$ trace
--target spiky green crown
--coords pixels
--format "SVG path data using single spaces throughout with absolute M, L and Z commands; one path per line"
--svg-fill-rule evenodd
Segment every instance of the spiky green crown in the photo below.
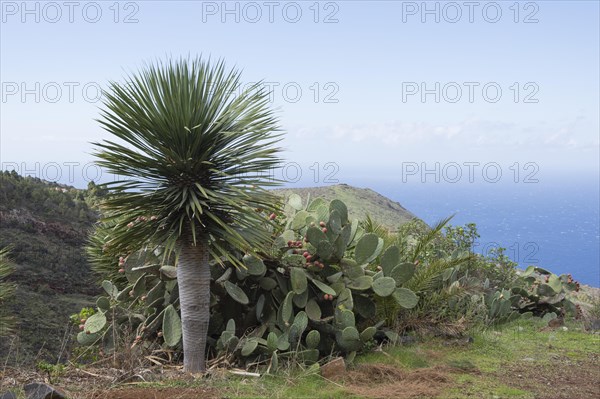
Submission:
M 109 245 L 125 248 L 148 240 L 165 245 L 171 249 L 182 240 L 210 240 L 212 257 L 230 259 L 230 249 L 251 250 L 267 240 L 270 235 L 261 227 L 266 219 L 254 209 L 273 210 L 278 202 L 275 196 L 263 188 L 279 183 L 268 176 L 279 163 L 279 148 L 274 145 L 280 140 L 278 121 L 269 107 L 269 95 L 256 85 L 240 92 L 240 73 L 236 70 L 227 70 L 222 60 L 213 64 L 197 58 L 154 63 L 145 67 L 138 73 L 129 75 L 124 83 L 112 82 L 104 97 L 99 124 L 117 139 L 94 143 L 97 163 L 121 179 L 103 185 L 111 191 L 103 206 L 108 218 L 117 221 Z

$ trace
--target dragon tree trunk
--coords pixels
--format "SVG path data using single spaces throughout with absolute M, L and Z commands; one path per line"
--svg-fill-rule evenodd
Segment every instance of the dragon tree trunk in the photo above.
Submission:
M 178 262 L 177 273 L 182 324 L 182 332 L 184 359 L 184 372 L 197 373 L 206 371 L 205 354 L 210 314 L 210 276 L 208 246 L 206 242 L 198 242 L 194 245 L 190 236 L 183 240 Z

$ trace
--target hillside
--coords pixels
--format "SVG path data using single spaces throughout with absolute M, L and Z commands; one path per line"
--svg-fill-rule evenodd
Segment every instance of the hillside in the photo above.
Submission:
M 92 305 L 99 290 L 83 250 L 88 234 L 98 217 L 91 204 L 99 193 L 93 183 L 85 191 L 31 177 L 23 177 L 13 172 L 0 172 L 0 247 L 11 247 L 11 257 L 15 264 L 15 271 L 9 279 L 17 284 L 17 291 L 13 299 L 5 305 L 8 312 L 16 316 L 19 321 L 16 330 L 17 340 L 5 340 L 0 343 L 0 357 L 5 359 L 8 355 L 12 362 L 20 363 L 38 359 L 55 360 L 61 355 L 65 338 L 71 336 L 66 330 L 69 315 L 78 311 L 84 306 Z M 311 198 L 322 197 L 328 200 L 338 198 L 347 203 L 353 218 L 363 218 L 367 215 L 393 229 L 413 218 L 412 214 L 399 204 L 371 190 L 357 188 L 342 184 L 328 187 L 305 188 L 276 190 L 284 196 L 294 192 L 306 199 L 310 194 Z
M 399 226 L 417 217 L 398 203 L 368 188 L 359 188 L 343 184 L 329 186 L 304 188 L 293 188 L 277 189 L 275 191 L 283 196 L 289 196 L 292 192 L 300 195 L 305 202 L 308 197 L 312 198 L 321 197 L 327 200 L 339 199 L 347 204 L 351 218 L 363 219 L 368 215 L 376 221 L 394 230 Z
M 96 277 L 91 271 L 83 249 L 88 235 L 98 217 L 93 204 L 102 194 L 93 183 L 85 191 L 7 172 L 0 172 L 0 248 L 11 246 L 11 256 L 15 263 L 15 271 L 9 279 L 17 284 L 16 296 L 1 309 L 16 316 L 18 323 L 16 330 L 17 340 L 0 340 L 0 358 L 9 358 L 10 363 L 23 364 L 38 360 L 55 361 L 60 356 L 63 361 L 69 347 L 62 347 L 72 335 L 68 328 L 69 315 L 95 303 L 95 298 L 100 292 Z M 352 218 L 362 219 L 368 214 L 375 220 L 393 229 L 416 217 L 399 204 L 369 189 L 361 189 L 342 184 L 328 187 L 283 189 L 277 190 L 283 197 L 295 192 L 304 199 L 320 197 L 330 200 L 336 198 L 342 199 L 348 206 Z M 597 290 L 583 286 L 578 298 L 585 302 L 597 295 Z
M 43 359 L 53 361 L 61 355 L 65 338 L 71 336 L 66 330 L 69 315 L 93 304 L 99 291 L 95 276 L 91 271 L 83 249 L 87 236 L 98 216 L 91 205 L 100 194 L 92 182 L 86 191 L 30 177 L 23 177 L 13 172 L 0 172 L 0 248 L 10 246 L 11 257 L 15 264 L 15 271 L 9 279 L 17 284 L 17 291 L 13 299 L 5 305 L 8 312 L 16 316 L 19 321 L 16 330 L 17 340 L 5 340 L 0 343 L 0 358 L 10 357 L 11 362 L 20 363 Z M 351 210 L 351 216 L 361 218 L 368 214 L 377 221 L 394 228 L 415 217 L 399 204 L 371 190 L 357 188 L 342 184 L 328 187 L 276 190 L 284 196 L 292 192 L 298 193 L 303 199 L 321 197 L 328 200 L 339 198 L 346 202 Z
M 30 177 L 22 177 L 13 172 L 0 172 L 0 247 L 11 247 L 10 256 L 15 265 L 15 271 L 9 278 L 18 285 L 15 296 L 5 305 L 9 313 L 15 315 L 18 321 L 16 328 L 17 340 L 5 340 L 0 343 L 0 358 L 4 359 L 9 355 L 11 362 L 27 362 L 36 358 L 52 360 L 59 356 L 63 343 L 69 315 L 78 311 L 81 307 L 93 304 L 99 291 L 86 259 L 83 248 L 89 231 L 97 218 L 96 212 L 91 209 L 88 203 L 93 193 L 88 190 L 80 190 Z

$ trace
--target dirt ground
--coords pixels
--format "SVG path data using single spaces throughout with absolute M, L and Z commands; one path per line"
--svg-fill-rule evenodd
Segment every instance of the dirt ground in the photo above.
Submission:
M 98 392 L 86 397 L 90 399 L 214 399 L 224 397 L 215 390 L 208 388 L 174 388 L 132 388 L 116 389 Z
M 455 382 L 455 375 L 467 373 L 485 379 L 487 375 L 476 369 L 470 370 L 459 369 L 446 366 L 438 366 L 408 371 L 384 364 L 363 364 L 348 372 L 341 381 L 349 394 L 371 399 L 406 399 L 443 397 L 444 391 L 460 385 Z M 489 376 L 510 387 L 518 388 L 533 393 L 536 399 L 600 399 L 600 354 L 589 354 L 587 358 L 575 361 L 566 357 L 557 358 L 555 364 L 533 367 L 526 362 L 518 364 L 512 364 Z M 85 396 L 85 399 L 214 399 L 228 397 L 226 393 L 217 391 L 213 388 L 185 388 L 123 388 L 99 391 L 90 396 Z
M 448 371 L 440 368 L 434 368 L 420 369 L 408 372 L 389 365 L 379 364 L 366 364 L 358 367 L 348 373 L 345 379 L 345 386 L 350 393 L 366 398 L 383 399 L 433 398 L 438 396 L 444 388 L 448 387 L 451 381 Z
M 450 364 L 409 370 L 382 363 L 362 364 L 347 372 L 337 383 L 343 384 L 343 389 L 351 396 L 373 399 L 403 399 L 443 397 L 448 390 L 453 388 L 461 390 L 461 383 L 457 382 L 457 376 L 461 374 L 470 374 L 478 380 L 489 378 L 506 386 L 516 388 L 533 393 L 536 399 L 600 399 L 600 351 L 575 360 L 566 356 L 556 356 L 553 363 L 545 365 L 532 364 L 524 359 L 520 362 L 512 362 L 494 373 L 484 373 L 475 368 L 454 367 Z M 0 372 L 0 393 L 12 389 L 32 380 L 49 382 L 73 399 L 215 399 L 233 397 L 225 390 L 215 388 L 210 377 L 201 384 L 190 376 L 186 380 L 177 370 L 163 371 L 160 375 L 152 374 L 139 374 L 156 382 L 157 386 L 141 386 L 123 380 L 123 376 L 116 369 L 111 373 L 106 370 L 83 371 L 74 370 L 63 375 L 57 385 L 43 378 L 43 374 L 6 369 Z M 175 381 L 182 386 L 159 387 L 160 380 L 169 385 Z M 436 357 L 435 351 L 428 351 L 428 356 Z M 120 383 L 114 383 L 118 380 L 124 381 Z
M 556 364 L 532 367 L 523 363 L 509 366 L 503 371 L 496 374 L 501 381 L 507 385 L 535 393 L 536 399 L 574 399 L 578 398 L 595 399 L 600 399 L 600 353 L 589 354 L 586 359 L 574 361 L 566 357 L 556 358 Z
M 43 382 L 50 385 L 66 395 L 70 399 L 211 399 L 224 398 L 223 394 L 206 384 L 193 383 L 195 378 L 179 373 L 175 370 L 164 370 L 159 373 L 146 369 L 136 375 L 151 381 L 163 380 L 167 383 L 171 380 L 176 380 L 183 386 L 179 387 L 156 387 L 140 386 L 134 382 L 126 382 L 139 379 L 133 377 L 131 372 L 126 373 L 116 369 L 104 368 L 106 369 L 90 369 L 86 370 L 72 369 L 66 372 L 56 381 L 41 373 L 35 371 L 18 369 L 7 369 L 0 371 L 0 394 L 10 390 L 18 392 L 17 388 L 31 381 Z
M 411 371 L 404 371 L 393 366 L 382 364 L 369 364 L 359 366 L 355 369 L 345 374 L 341 381 L 348 392 L 359 397 L 378 399 L 389 399 L 432 398 L 438 396 L 444 389 L 452 384 L 450 375 L 452 369 L 439 367 L 422 369 Z M 193 387 L 175 387 L 163 388 L 122 386 L 118 388 L 108 389 L 97 388 L 90 392 L 81 391 L 77 393 L 71 392 L 73 398 L 82 399 L 213 399 L 230 397 L 227 393 L 213 388 Z

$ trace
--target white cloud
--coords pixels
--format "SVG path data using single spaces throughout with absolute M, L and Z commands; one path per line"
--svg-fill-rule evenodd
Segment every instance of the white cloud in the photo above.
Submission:
M 443 125 L 426 122 L 408 122 L 394 121 L 364 124 L 322 126 L 317 128 L 304 127 L 293 129 L 297 138 L 325 140 L 330 143 L 342 142 L 360 144 L 379 144 L 398 148 L 429 146 L 439 146 L 499 149 L 521 148 L 525 146 L 531 146 L 537 149 L 551 148 L 578 149 L 595 149 L 599 148 L 598 128 L 586 122 L 584 118 L 579 117 L 559 125 L 550 125 L 544 120 L 535 124 L 525 125 L 508 122 L 474 119 L 467 119 L 451 124 Z

